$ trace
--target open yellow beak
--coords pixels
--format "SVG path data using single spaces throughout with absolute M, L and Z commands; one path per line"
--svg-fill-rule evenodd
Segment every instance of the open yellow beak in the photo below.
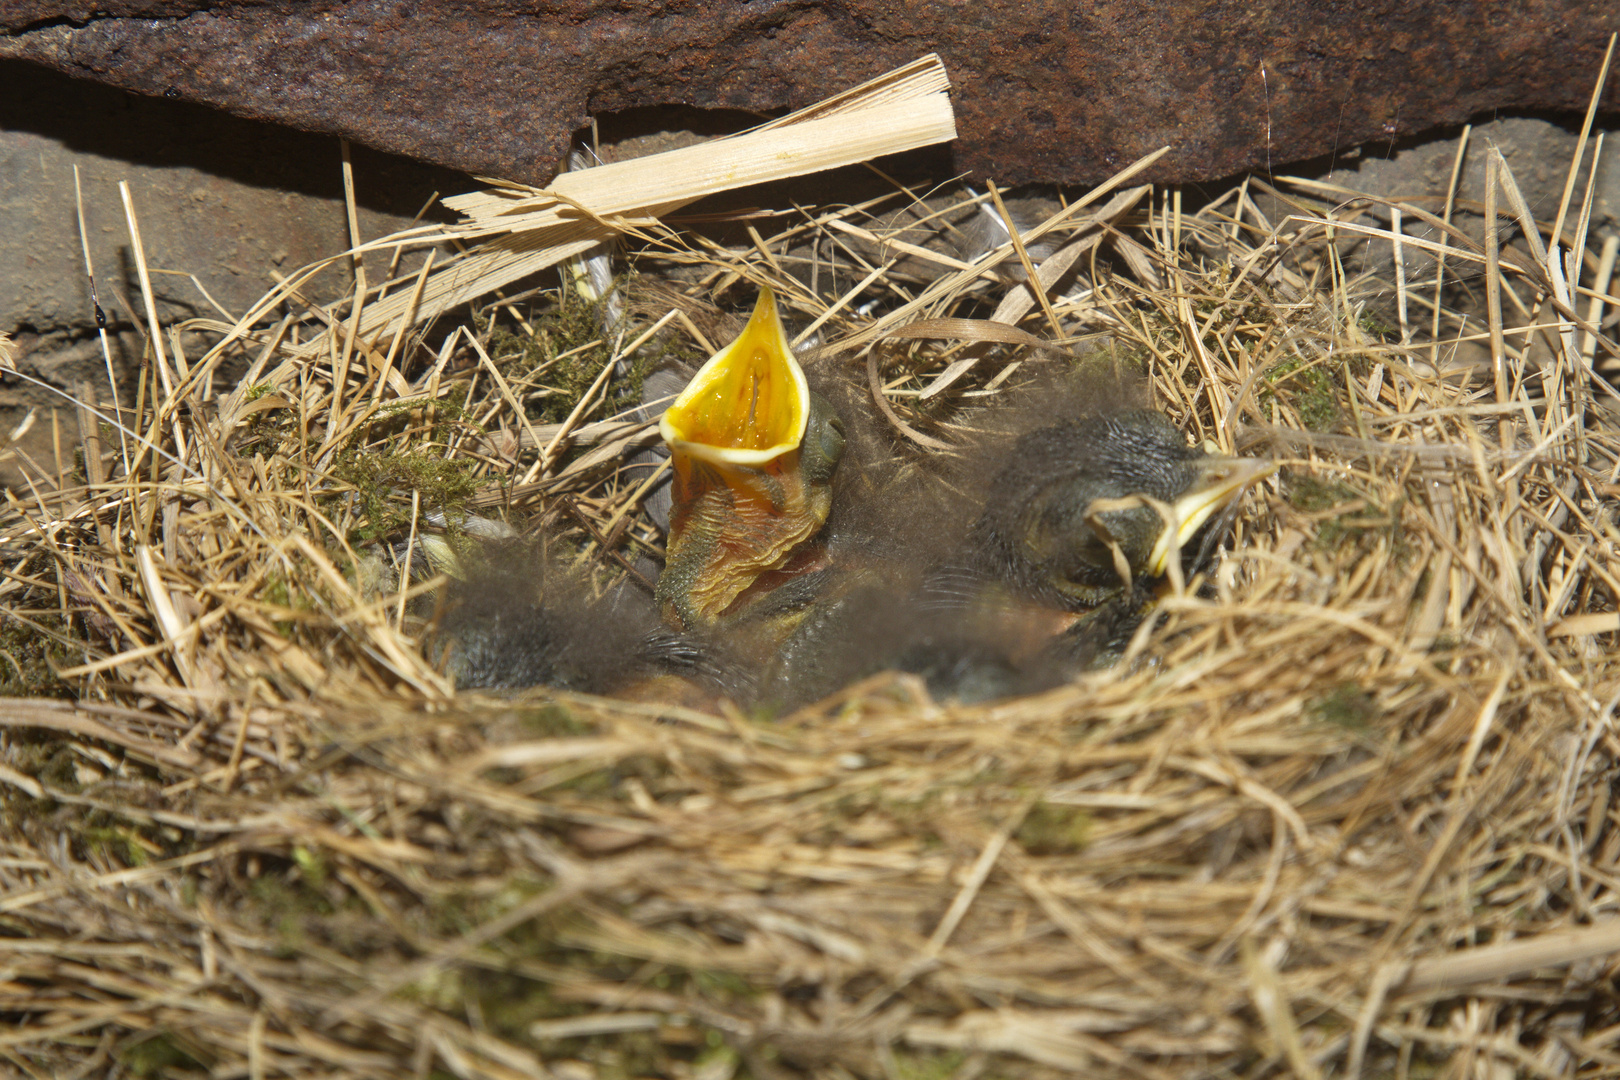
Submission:
M 1149 576 L 1157 577 L 1166 574 L 1171 554 L 1189 543 L 1209 518 L 1226 506 L 1251 484 L 1276 472 L 1277 466 L 1269 461 L 1255 458 L 1212 456 L 1201 464 L 1202 478 L 1170 506 L 1172 520 L 1160 534 L 1150 554 L 1147 569 Z
M 750 321 L 736 340 L 708 360 L 660 420 L 660 432 L 670 449 L 674 471 L 673 496 L 665 567 L 655 591 L 667 622 L 683 629 L 712 624 L 763 574 L 782 567 L 825 520 L 831 503 L 827 483 L 811 483 L 801 467 L 800 452 L 812 411 L 812 396 L 780 322 L 773 292 L 764 287 Z
M 761 466 L 799 447 L 809 421 L 809 391 L 803 371 L 795 359 L 777 311 L 774 293 L 767 286 L 761 290 L 755 310 L 739 337 L 708 360 L 660 420 L 660 434 L 672 450 L 721 464 Z

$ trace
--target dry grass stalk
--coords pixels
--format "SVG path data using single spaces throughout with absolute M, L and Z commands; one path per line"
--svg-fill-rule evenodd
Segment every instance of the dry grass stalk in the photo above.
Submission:
M 162 387 L 162 359 L 125 422 L 129 467 L 100 432 L 82 439 L 103 472 L 81 483 L 39 468 L 4 520 L 6 625 L 52 641 L 63 698 L 9 701 L 0 728 L 0 962 L 1 1056 L 18 1072 L 334 1076 L 586 1077 L 1395 1074 L 1599 1076 L 1620 1062 L 1614 979 L 1620 826 L 1613 794 L 1620 542 L 1612 517 L 1620 441 L 1595 365 L 1616 343 L 1577 298 L 1607 291 L 1613 254 L 1554 260 L 1499 161 L 1505 211 L 1482 241 L 1414 201 L 1354 201 L 1304 181 L 1248 182 L 1191 216 L 1151 189 L 1095 193 L 983 259 L 941 249 L 932 230 L 984 197 L 949 193 L 896 230 L 878 203 L 817 209 L 736 247 L 668 228 L 646 234 L 642 282 L 680 266 L 614 341 L 593 328 L 533 350 L 566 313 L 499 301 L 434 344 L 367 319 L 374 297 L 337 316 L 299 303 L 297 274 L 240 326 L 192 324 L 219 343 Z M 1190 435 L 1279 457 L 1287 471 L 1251 500 L 1213 580 L 1170 599 L 1123 664 L 1041 696 L 972 706 L 935 702 L 912 677 L 881 676 L 780 721 L 538 690 L 509 700 L 454 694 L 425 658 L 379 539 L 416 539 L 434 500 L 545 512 L 606 564 L 659 542 L 622 460 L 646 442 L 645 423 L 603 414 L 636 338 L 696 355 L 738 280 L 769 284 L 838 351 L 816 362 L 870 368 L 883 407 L 920 436 L 1041 360 L 1015 342 L 1106 333 Z M 1382 288 L 1406 326 L 1385 331 L 1351 262 L 1369 241 L 1444 256 L 1445 271 L 1500 290 L 1484 330 L 1415 265 Z M 224 401 L 205 408 L 203 372 L 229 362 L 250 373 Z M 571 355 L 595 358 L 571 394 L 560 381 Z M 1483 372 L 1464 360 L 1486 340 L 1501 366 Z M 1025 269 L 1043 232 L 1057 253 Z M 399 313 L 427 303 L 394 284 Z

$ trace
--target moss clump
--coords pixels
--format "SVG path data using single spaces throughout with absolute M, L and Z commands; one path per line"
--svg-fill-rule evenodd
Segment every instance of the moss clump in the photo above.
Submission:
M 895 1052 L 892 1058 L 893 1076 L 899 1080 L 947 1080 L 956 1075 L 965 1060 L 965 1055 L 959 1051 L 945 1051 L 937 1053 L 907 1053 Z
M 279 955 L 295 956 L 312 940 L 334 943 L 349 939 L 344 950 L 352 955 L 365 952 L 352 939 L 359 937 L 353 931 L 354 915 L 370 915 L 360 898 L 352 893 L 333 888 L 327 876 L 324 859 L 299 846 L 290 862 L 276 857 L 265 857 L 260 871 L 247 882 L 245 893 L 250 903 L 246 908 L 259 924 L 276 935 Z
M 1287 402 L 1295 411 L 1305 429 L 1322 432 L 1337 424 L 1342 414 L 1339 401 L 1340 385 L 1333 374 L 1320 363 L 1307 363 L 1297 357 L 1279 364 L 1267 373 L 1259 397 L 1262 408 L 1268 410 L 1272 401 L 1280 399 Z
M 317 850 L 300 845 L 295 845 L 292 850 L 292 857 L 299 870 L 304 882 L 314 889 L 321 890 L 329 877 L 329 867 L 323 854 Z
M 116 1054 L 117 1060 L 131 1076 L 145 1080 L 173 1076 L 182 1071 L 188 1072 L 206 1069 L 206 1064 L 181 1044 L 172 1032 L 159 1032 L 123 1049 Z
M 1035 804 L 1026 815 L 1015 834 L 1016 840 L 1033 855 L 1064 855 L 1076 853 L 1088 844 L 1092 821 L 1090 815 L 1079 808 L 1041 801 Z
M 1337 549 L 1368 534 L 1381 533 L 1388 537 L 1393 548 L 1398 547 L 1397 527 L 1399 516 L 1395 509 L 1383 506 L 1366 493 L 1344 484 L 1305 475 L 1290 474 L 1285 489 L 1290 504 L 1317 519 L 1315 544 L 1318 548 Z
M 260 599 L 276 606 L 284 608 L 291 607 L 294 601 L 292 585 L 283 573 L 273 571 L 266 574 L 260 589 Z
M 530 876 L 513 876 L 503 879 L 498 890 L 485 893 L 465 892 L 455 888 L 432 900 L 425 909 L 426 925 L 433 934 L 446 938 L 460 936 L 491 920 L 502 916 L 554 887 L 554 883 Z M 514 931 L 507 937 L 526 955 L 549 956 L 555 945 L 539 920 Z
M 1342 683 L 1324 695 L 1307 704 L 1307 713 L 1321 722 L 1360 732 L 1368 730 L 1379 713 L 1375 699 L 1368 691 L 1354 683 Z
M 1348 485 L 1305 474 L 1291 474 L 1285 490 L 1289 503 L 1297 509 L 1311 515 L 1316 515 L 1343 506 L 1354 504 L 1358 510 L 1365 505 L 1365 495 Z
M 350 541 L 355 544 L 368 544 L 389 533 L 409 528 L 409 500 L 398 501 L 399 492 L 419 491 L 421 505 L 451 512 L 463 511 L 480 484 L 473 461 L 451 460 L 429 453 L 380 454 L 350 450 L 334 461 L 333 471 L 336 476 L 353 487 L 358 501 L 358 526 L 351 532 Z
M 501 326 L 487 326 L 488 348 L 496 366 L 525 404 L 525 413 L 536 423 L 562 423 L 612 360 L 614 342 L 602 327 L 601 303 L 566 289 L 552 308 L 532 320 L 530 333 L 518 333 Z M 645 376 L 675 361 L 693 364 L 705 359 L 680 346 L 673 334 L 649 342 L 627 359 L 625 370 L 610 377 L 603 402 L 594 409 L 598 416 L 610 416 L 640 407 Z M 628 279 L 615 284 L 621 291 L 634 286 Z
M 13 764 L 35 777 L 49 788 L 69 794 L 81 794 L 82 786 L 79 781 L 74 752 L 69 744 L 53 740 L 30 745 L 25 743 L 12 745 L 22 750 Z
M 305 879 L 300 878 L 290 881 L 281 873 L 267 872 L 254 879 L 248 890 L 249 894 L 261 904 L 266 914 L 274 914 L 284 922 L 287 918 L 304 915 L 329 916 L 336 912 L 330 900 Z
M 690 972 L 693 987 L 706 997 L 719 1002 L 726 1002 L 734 1000 L 755 1000 L 761 996 L 761 991 L 748 983 L 744 977 L 732 972 L 717 970 L 697 970 Z
M 1364 310 L 1355 324 L 1366 336 L 1379 343 L 1390 343 L 1399 341 L 1399 329 L 1376 311 Z
M 581 736 L 593 733 L 596 729 L 593 725 L 576 717 L 565 705 L 550 703 L 522 713 L 521 722 L 528 732 L 537 737 L 555 738 Z
M 138 867 L 147 865 L 153 858 L 141 835 L 129 825 L 115 821 L 98 812 L 89 816 L 79 827 L 79 842 L 86 853 L 97 853 L 122 863 L 125 867 Z

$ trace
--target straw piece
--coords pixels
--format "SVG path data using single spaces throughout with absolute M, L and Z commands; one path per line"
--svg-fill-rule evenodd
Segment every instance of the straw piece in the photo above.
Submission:
M 1561 244 L 1563 227 L 1586 146 L 1603 94 L 1620 33 L 1612 34 L 1596 79 L 1577 142 L 1576 152 L 1570 163 L 1554 223 L 1550 236 L 1554 244 Z M 1591 173 L 1596 176 L 1596 161 L 1594 156 Z M 1577 241 L 1577 247 L 1584 246 Z
M 1294 1075 L 1309 1080 L 1320 1080 L 1322 1072 L 1305 1052 L 1297 1022 L 1288 1003 L 1285 990 L 1276 970 L 1251 938 L 1245 937 L 1241 943 L 1241 952 L 1244 966 L 1248 976 L 1250 995 L 1279 1052 L 1288 1060 Z
M 457 234 L 469 238 L 550 229 L 585 217 L 604 222 L 611 218 L 649 216 L 648 207 L 663 207 L 662 213 L 717 192 L 806 175 L 955 138 L 954 120 L 944 85 L 921 99 L 875 101 L 859 110 L 840 115 L 803 120 L 636 159 L 558 175 L 549 188 L 512 203 L 503 192 L 444 200 L 449 208 L 468 215 L 469 222 L 457 227 Z
M 182 678 L 188 686 L 195 686 L 195 677 L 182 651 L 183 641 L 187 628 L 176 611 L 171 598 L 158 573 L 150 546 L 136 545 L 135 556 L 140 578 L 161 630 Z
M 202 758 L 195 752 L 129 736 L 92 718 L 88 711 L 77 709 L 70 703 L 46 700 L 10 699 L 0 720 L 0 727 L 33 727 L 72 733 L 127 748 L 151 759 L 188 768 L 196 765 Z
M 1464 950 L 1453 955 L 1431 958 L 1414 962 L 1411 972 L 1396 988 L 1396 993 L 1407 995 L 1440 991 L 1451 991 L 1477 983 L 1509 978 L 1540 969 L 1562 967 L 1591 958 L 1606 957 L 1620 952 L 1620 920 L 1611 918 L 1583 929 L 1538 935 L 1528 939 Z
M 501 231 L 528 229 L 556 223 L 569 205 L 599 217 L 628 213 L 648 206 L 688 202 L 729 188 L 797 176 L 955 138 L 954 122 L 948 99 L 949 81 L 939 57 L 930 54 L 882 76 L 748 132 L 657 155 L 560 174 L 545 191 L 504 182 L 498 189 L 445 199 L 445 205 L 479 222 L 498 217 Z M 476 226 L 467 235 L 480 235 Z

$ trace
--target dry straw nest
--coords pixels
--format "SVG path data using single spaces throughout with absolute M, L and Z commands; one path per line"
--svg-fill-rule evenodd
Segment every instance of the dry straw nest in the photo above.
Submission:
M 1580 166 L 1555 221 L 1535 219 L 1492 151 L 1494 194 L 1486 206 L 1372 200 L 1302 182 L 1250 180 L 1191 214 L 1176 195 L 1117 182 L 1073 202 L 1022 241 L 973 262 L 937 240 L 999 194 L 893 188 L 873 200 L 732 220 L 728 241 L 674 221 L 616 221 L 634 255 L 628 332 L 606 340 L 556 291 L 490 296 L 426 324 L 412 319 L 436 272 L 478 258 L 478 248 L 328 309 L 302 303 L 295 278 L 242 321 L 153 328 L 140 400 L 80 410 L 83 448 L 11 496 L 5 519 L 6 662 L 37 694 L 0 707 L 0 1058 L 24 1076 L 878 1077 L 1612 1075 L 1620 1061 L 1615 707 L 1619 440 L 1601 367 L 1615 358 L 1611 249 L 1587 251 Z M 1211 579 L 1189 584 L 1119 665 L 1038 697 L 967 706 L 932 700 L 915 678 L 883 675 L 785 718 L 535 691 L 507 698 L 456 694 L 424 658 L 406 587 L 376 583 L 374 537 L 412 542 L 435 504 L 543 526 L 610 578 L 660 541 L 623 461 L 654 438 L 647 422 L 610 416 L 636 349 L 701 359 L 727 312 L 766 282 L 839 350 L 817 361 L 873 377 L 895 421 L 933 438 L 956 403 L 1017 381 L 1009 365 L 1046 363 L 996 340 L 884 339 L 921 318 L 976 319 L 1021 295 L 1026 333 L 1103 348 L 1146 372 L 1155 402 L 1198 438 L 1278 459 L 1284 470 L 1251 495 Z M 1019 268 L 1068 252 L 1071 269 L 1036 302 Z M 980 358 L 945 396 L 924 391 L 964 355 Z M 366 332 L 366 310 L 403 296 L 391 328 Z M 1357 269 L 1394 245 L 1392 280 Z M 238 386 L 207 401 L 214 374 L 236 365 Z

